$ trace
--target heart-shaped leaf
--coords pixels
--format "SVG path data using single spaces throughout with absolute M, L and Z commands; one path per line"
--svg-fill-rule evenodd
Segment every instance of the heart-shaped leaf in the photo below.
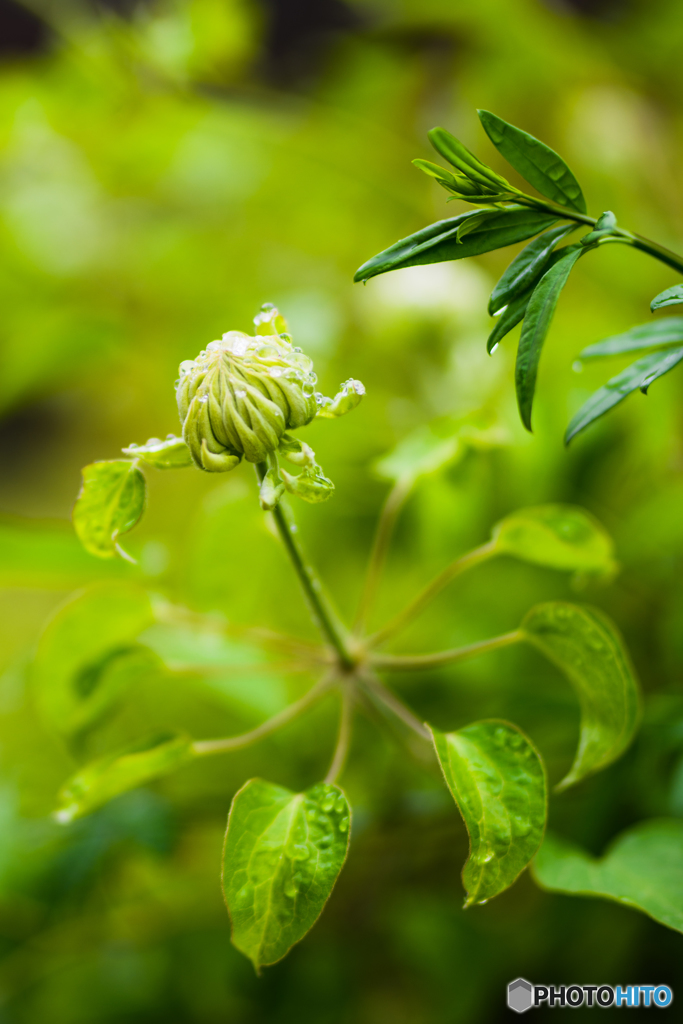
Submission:
M 321 783 L 300 794 L 259 779 L 251 779 L 234 796 L 229 816 L 223 856 L 223 889 L 232 924 L 232 941 L 237 948 L 252 960 L 256 969 L 280 960 L 314 925 L 329 897 L 346 858 L 349 840 L 350 810 L 343 792 L 337 786 Z
M 549 602 L 534 607 L 523 620 L 520 630 L 522 637 L 539 650 L 565 674 L 577 693 L 581 710 L 580 740 L 574 761 L 569 772 L 556 788 L 565 789 L 588 775 L 605 768 L 619 757 L 629 745 L 635 733 L 640 717 L 640 699 L 638 683 L 625 646 L 614 624 L 598 609 L 561 602 Z
M 474 723 L 457 731 L 444 734 L 432 728 L 434 745 L 446 782 L 465 822 L 470 838 L 470 854 L 463 870 L 463 883 L 467 893 L 466 906 L 485 902 L 508 888 L 525 868 L 538 850 L 545 830 L 547 800 L 545 770 L 539 754 L 524 733 L 511 723 L 493 719 Z
M 683 303 L 683 285 L 676 285 L 658 294 L 651 302 L 651 310 L 654 311 L 659 308 Z
M 683 822 L 679 819 L 659 819 L 642 822 L 622 833 L 611 845 L 602 858 L 594 858 L 580 848 L 556 836 L 548 834 L 532 866 L 533 877 L 541 888 L 551 891 L 612 899 L 643 912 L 667 927 L 683 932 Z
M 144 476 L 135 463 L 127 460 L 113 460 L 94 462 L 83 469 L 83 485 L 73 511 L 73 523 L 78 537 L 89 552 L 102 558 L 112 558 L 118 554 L 127 557 L 118 544 L 119 536 L 131 530 L 139 520 L 144 510 L 146 491 Z
M 501 118 L 486 110 L 478 110 L 480 120 L 489 137 L 498 150 L 520 175 L 543 195 L 561 205 L 581 213 L 586 214 L 586 202 L 581 189 L 573 173 L 558 154 L 535 137 L 508 123 Z
M 607 338 L 584 349 L 580 354 L 580 359 L 589 359 L 623 354 L 652 349 L 661 349 L 673 346 L 680 346 L 683 342 L 683 317 L 664 317 L 649 323 L 639 325 L 623 333 Z
M 492 532 L 492 538 L 498 552 L 508 554 L 526 561 L 562 570 L 608 576 L 613 575 L 617 568 L 613 541 L 598 521 L 583 509 L 568 505 L 551 504 L 518 510 L 496 524 Z

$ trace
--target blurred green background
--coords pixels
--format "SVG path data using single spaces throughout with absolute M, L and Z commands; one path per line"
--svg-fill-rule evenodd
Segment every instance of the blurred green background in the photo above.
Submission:
M 683 462 L 680 371 L 635 397 L 564 451 L 561 434 L 572 412 L 616 368 L 596 364 L 579 376 L 571 368 L 580 347 L 648 319 L 649 298 L 677 281 L 673 272 L 630 250 L 610 245 L 579 265 L 563 295 L 541 367 L 534 437 L 519 428 L 512 388 L 513 338 L 488 358 L 486 299 L 511 250 L 464 262 L 401 271 L 354 287 L 352 273 L 367 257 L 431 221 L 461 212 L 409 162 L 429 155 L 425 133 L 441 123 L 504 174 L 508 172 L 478 126 L 475 107 L 489 108 L 555 146 L 577 173 L 593 215 L 612 208 L 622 224 L 682 251 L 683 12 L 676 0 L 173 0 L 167 2 L 35 0 L 0 3 L 0 755 L 0 1024 L 124 1023 L 473 1024 L 503 1019 L 505 985 L 520 974 L 537 983 L 671 983 L 680 977 L 682 937 L 619 905 L 541 894 L 527 877 L 488 906 L 463 912 L 459 872 L 467 854 L 467 837 L 448 792 L 367 720 L 359 720 L 344 784 L 355 809 L 351 856 L 315 931 L 260 980 L 232 945 L 218 878 L 226 814 L 234 791 L 253 774 L 296 789 L 316 782 L 326 770 L 336 727 L 332 703 L 250 750 L 195 765 L 61 830 L 49 820 L 56 791 L 75 763 L 42 723 L 32 702 L 26 666 L 46 616 L 77 588 L 114 575 L 139 580 L 173 603 L 214 615 L 208 624 L 153 628 L 147 640 L 175 664 L 207 662 L 209 674 L 177 670 L 150 677 L 88 742 L 89 757 L 161 726 L 184 727 L 198 739 L 244 731 L 304 691 L 311 681 L 222 638 L 219 618 L 314 637 L 292 573 L 263 518 L 247 464 L 229 476 L 150 472 L 150 509 L 128 544 L 140 567 L 100 562 L 80 551 L 68 522 L 82 464 L 178 429 L 173 386 L 178 364 L 228 329 L 248 330 L 260 303 L 273 300 L 287 316 L 295 339 L 315 360 L 322 391 L 330 395 L 349 375 L 363 379 L 369 395 L 357 411 L 339 423 L 317 422 L 306 435 L 338 489 L 328 506 L 296 508 L 305 542 L 346 616 L 351 616 L 385 488 L 371 464 L 408 433 L 436 417 L 484 411 L 501 425 L 507 443 L 466 457 L 422 482 L 401 519 L 375 620 L 377 626 L 447 561 L 486 538 L 493 521 L 517 507 L 551 501 L 577 502 L 599 517 L 616 538 L 623 573 L 610 586 L 579 595 L 609 611 L 625 634 L 649 699 L 641 736 L 621 762 L 551 803 L 551 826 L 598 854 L 619 830 L 645 817 L 683 814 Z M 579 715 L 569 685 L 534 653 L 513 649 L 422 677 L 391 680 L 421 716 L 447 729 L 490 715 L 512 718 L 539 744 L 555 782 L 570 765 Z M 535 601 L 576 596 L 564 575 L 500 559 L 456 583 L 392 649 L 424 652 L 512 629 Z

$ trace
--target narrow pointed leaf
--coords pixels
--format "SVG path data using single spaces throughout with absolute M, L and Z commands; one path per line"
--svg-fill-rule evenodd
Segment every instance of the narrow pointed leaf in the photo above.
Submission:
M 525 617 L 520 630 L 526 640 L 540 651 L 564 673 L 576 691 L 581 709 L 580 739 L 574 761 L 569 772 L 556 788 L 564 789 L 614 762 L 630 744 L 639 722 L 640 700 L 638 683 L 625 646 L 614 624 L 597 609 L 561 602 L 548 602 L 535 607 Z
M 539 754 L 524 733 L 514 725 L 505 721 L 492 719 L 474 723 L 458 731 L 445 734 L 432 728 L 434 745 L 445 779 L 463 818 L 470 837 L 470 854 L 463 870 L 463 881 L 467 894 L 466 905 L 483 903 L 507 889 L 526 867 L 540 846 L 545 828 L 547 803 L 545 769 Z
M 506 122 L 501 118 L 486 110 L 479 110 L 479 116 L 482 124 L 493 144 L 519 174 L 544 196 L 563 206 L 583 214 L 587 212 L 586 202 L 576 178 L 563 160 L 556 152 L 533 136 Z
M 498 318 L 494 327 L 487 340 L 487 352 L 492 355 L 502 339 L 522 321 L 534 290 L 530 289 L 511 301 Z
M 683 285 L 676 285 L 657 295 L 651 302 L 651 310 L 654 311 L 659 308 L 683 303 Z
M 633 392 L 639 389 L 646 392 L 652 383 L 675 367 L 683 358 L 683 346 L 669 351 L 651 353 L 643 357 L 611 379 L 587 400 L 570 422 L 565 435 L 566 445 L 580 432 L 622 401 Z
M 468 218 L 478 216 L 482 211 L 473 210 L 456 217 L 440 221 L 401 240 L 363 264 L 354 276 L 354 281 L 365 281 L 376 275 L 397 269 L 458 259 L 474 256 L 525 240 L 552 226 L 558 218 L 543 212 L 520 206 L 511 206 L 492 215 L 478 230 L 469 234 L 463 242 L 457 242 L 458 229 Z
M 132 584 L 112 581 L 94 585 L 71 598 L 56 611 L 48 621 L 39 639 L 31 668 L 32 691 L 43 719 L 49 727 L 66 736 L 74 735 L 98 721 L 116 704 L 126 689 L 142 676 L 154 671 L 158 661 L 156 655 L 136 644 L 136 638 L 155 621 L 147 592 Z
M 623 354 L 652 349 L 660 349 L 681 345 L 683 341 L 683 317 L 665 317 L 649 323 L 639 325 L 625 332 L 608 338 L 587 347 L 580 354 L 580 359 L 589 359 Z
M 512 261 L 494 288 L 489 302 L 488 311 L 491 316 L 512 301 L 531 289 L 542 275 L 557 243 L 566 235 L 576 229 L 576 225 L 564 225 L 554 228 L 533 239 Z
M 52 817 L 61 824 L 65 824 L 92 811 L 120 794 L 182 767 L 193 759 L 192 742 L 188 736 L 178 733 L 161 735 L 131 744 L 84 766 L 67 781 L 59 793 L 58 806 Z
M 455 137 L 443 128 L 437 127 L 428 132 L 428 136 L 432 145 L 440 155 L 470 179 L 489 187 L 494 186 L 510 190 L 510 183 L 481 161 L 473 154 Z
M 664 926 L 683 932 L 683 822 L 679 819 L 656 819 L 642 822 L 620 834 L 601 858 L 594 858 L 579 847 L 554 835 L 547 836 L 532 866 L 533 877 L 540 887 L 549 891 L 611 899 L 643 912 Z
M 532 295 L 526 310 L 517 354 L 515 379 L 518 403 L 521 419 L 527 430 L 531 431 L 531 416 L 540 356 L 561 292 L 576 262 L 586 250 L 579 246 L 569 246 L 562 258 L 544 274 Z
M 73 512 L 74 527 L 79 538 L 89 552 L 102 558 L 111 558 L 121 553 L 118 543 L 118 538 L 133 528 L 139 520 L 144 510 L 145 502 L 145 478 L 134 462 L 126 460 L 98 461 L 83 468 L 83 485 Z
M 237 948 L 252 960 L 256 969 L 280 960 L 314 925 L 329 897 L 346 858 L 349 839 L 350 809 L 343 793 L 337 786 L 321 783 L 300 794 L 259 779 L 252 779 L 243 786 L 234 797 L 229 816 L 223 855 L 223 890 L 232 925 L 232 941 Z
M 496 524 L 491 534 L 497 550 L 529 562 L 561 570 L 608 576 L 613 575 L 617 567 L 612 539 L 597 520 L 583 509 L 569 505 L 552 504 L 518 510 Z
M 123 449 L 123 453 L 131 458 L 140 460 L 158 469 L 179 468 L 187 468 L 193 465 L 192 457 L 188 446 L 182 437 L 170 435 L 163 440 L 155 438 L 150 439 L 143 445 L 132 444 L 127 448 Z

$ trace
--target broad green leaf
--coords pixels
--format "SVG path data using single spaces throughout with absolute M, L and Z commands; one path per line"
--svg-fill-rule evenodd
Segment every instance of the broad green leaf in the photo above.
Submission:
M 612 336 L 586 348 L 580 353 L 581 360 L 616 355 L 650 349 L 658 349 L 681 345 L 683 341 L 683 317 L 665 317 L 647 324 L 639 325 L 621 334 Z
M 344 793 L 336 786 L 321 783 L 300 794 L 259 779 L 251 779 L 234 796 L 229 816 L 223 855 L 223 889 L 232 925 L 232 941 L 237 948 L 252 960 L 256 969 L 280 960 L 310 930 L 322 911 L 346 858 L 350 831 L 350 810 Z
M 657 819 L 640 822 L 617 837 L 602 858 L 594 858 L 577 846 L 553 835 L 547 836 L 532 866 L 533 877 L 541 888 L 552 891 L 611 899 L 643 912 L 667 927 L 683 933 L 683 822 L 679 819 Z
M 562 206 L 585 214 L 587 210 L 585 198 L 574 175 L 559 155 L 533 136 L 506 122 L 501 118 L 486 110 L 478 110 L 479 116 L 484 128 L 494 145 L 519 174 L 543 195 Z
M 192 740 L 182 733 L 171 733 L 156 736 L 131 744 L 86 765 L 69 778 L 60 791 L 58 797 L 58 806 L 53 815 L 54 819 L 61 824 L 67 824 L 77 818 L 87 814 L 120 794 L 182 767 L 193 759 Z
M 476 217 L 481 211 L 471 211 L 457 217 L 437 222 L 396 243 L 362 265 L 353 277 L 355 281 L 366 281 L 374 276 L 393 270 L 414 266 L 459 259 L 482 254 L 527 239 L 552 226 L 559 218 L 543 212 L 520 206 L 510 206 L 489 219 L 479 230 L 473 232 L 462 241 L 457 240 L 458 230 L 468 217 Z
M 122 449 L 123 453 L 133 459 L 139 459 L 148 464 L 160 469 L 175 468 L 186 468 L 192 466 L 193 462 L 189 448 L 183 438 L 172 435 L 168 435 L 166 439 L 151 438 L 143 445 L 132 444 L 127 448 Z
M 466 448 L 455 429 L 450 435 L 441 436 L 429 426 L 422 426 L 411 432 L 392 450 L 374 464 L 375 471 L 382 478 L 396 482 L 400 480 L 413 480 L 421 476 L 435 471 L 444 465 L 457 459 L 465 452 Z
M 600 523 L 584 510 L 574 506 L 554 504 L 522 509 L 513 513 L 495 525 L 492 532 L 492 538 L 498 552 L 505 553 L 529 562 L 557 569 L 608 576 L 613 575 L 617 568 L 612 540 Z
M 597 609 L 561 602 L 549 602 L 534 607 L 523 620 L 520 630 L 524 638 L 540 651 L 564 673 L 576 691 L 581 709 L 580 739 L 574 761 L 569 772 L 556 788 L 564 789 L 615 761 L 629 745 L 635 733 L 640 718 L 640 700 L 638 683 L 625 646 L 614 624 Z
M 551 323 L 560 294 L 576 262 L 586 250 L 579 245 L 567 247 L 562 258 L 544 274 L 532 295 L 526 310 L 516 359 L 515 380 L 519 410 L 522 421 L 527 430 L 531 431 L 531 416 L 539 361 L 543 345 Z
M 587 400 L 570 422 L 565 435 L 566 445 L 579 433 L 639 388 L 645 393 L 652 383 L 675 367 L 683 358 L 683 346 L 666 352 L 654 352 L 643 357 L 611 379 Z
M 39 521 L 3 515 L 0 519 L 0 587 L 25 587 L 68 591 L 100 578 L 123 576 L 135 573 L 134 569 L 121 560 L 104 562 L 88 553 L 74 534 L 70 524 L 59 521 Z
M 83 485 L 73 511 L 73 521 L 76 532 L 83 545 L 89 552 L 102 558 L 115 557 L 117 553 L 127 557 L 118 544 L 119 536 L 131 530 L 139 520 L 144 510 L 146 489 L 144 476 L 135 463 L 125 460 L 112 460 L 93 463 L 83 468 Z
M 446 783 L 454 798 L 466 825 L 470 839 L 470 854 L 463 870 L 463 883 L 467 893 L 465 906 L 484 903 L 509 887 L 526 867 L 540 846 L 545 828 L 547 801 L 545 770 L 539 754 L 524 733 L 513 724 L 500 720 L 491 719 L 474 723 L 458 731 L 444 734 L 432 728 L 435 750 L 443 771 Z
M 528 291 L 515 298 L 500 314 L 494 327 L 487 340 L 487 351 L 491 355 L 498 346 L 501 340 L 523 320 L 527 307 L 533 293 L 530 288 Z
M 143 674 L 153 671 L 157 662 L 156 656 L 135 644 L 137 636 L 154 621 L 151 603 L 145 591 L 131 583 L 112 581 L 94 585 L 72 597 L 56 611 L 48 621 L 39 639 L 31 670 L 32 687 L 37 704 L 46 723 L 64 736 L 76 734 L 100 719 L 119 698 L 123 691 Z
M 531 241 L 515 258 L 510 264 L 496 285 L 491 295 L 488 308 L 489 315 L 493 315 L 511 302 L 525 295 L 536 283 L 546 268 L 557 243 L 566 235 L 577 228 L 574 224 L 568 226 L 565 224 L 545 232 Z
M 488 187 L 493 186 L 504 191 L 513 191 L 510 183 L 481 161 L 464 146 L 458 139 L 442 128 L 436 127 L 428 132 L 428 136 L 432 145 L 440 155 L 470 179 Z
M 651 310 L 654 311 L 659 308 L 683 303 L 683 285 L 676 285 L 658 294 L 651 302 Z

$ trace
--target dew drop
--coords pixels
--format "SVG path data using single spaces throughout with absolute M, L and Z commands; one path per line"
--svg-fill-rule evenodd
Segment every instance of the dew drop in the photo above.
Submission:
M 349 820 L 348 816 L 344 816 L 339 822 L 339 830 L 342 832 L 346 832 L 349 827 Z

